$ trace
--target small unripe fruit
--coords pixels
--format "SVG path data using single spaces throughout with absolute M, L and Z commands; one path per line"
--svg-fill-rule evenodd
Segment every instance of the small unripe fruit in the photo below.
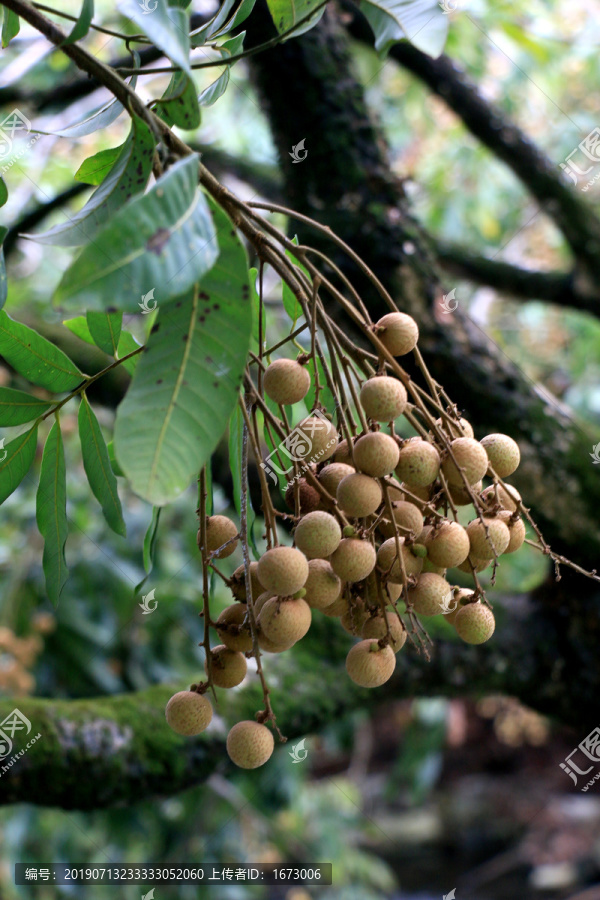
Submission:
M 240 722 L 233 726 L 229 732 L 226 743 L 227 753 L 234 764 L 243 769 L 255 769 L 265 764 L 272 755 L 274 748 L 274 740 L 272 732 L 264 725 L 250 720 Z
M 310 461 L 318 463 L 330 458 L 335 453 L 339 437 L 335 426 L 328 420 L 319 416 L 311 416 L 302 420 L 294 430 L 297 434 L 299 430 L 306 436 L 304 440 L 296 444 L 294 454 L 297 459 Z
M 342 536 L 340 527 L 336 519 L 328 513 L 323 511 L 314 511 L 303 517 L 298 524 L 294 533 L 294 538 L 297 548 L 302 551 L 308 560 L 329 557 L 337 549 Z
M 353 467 L 353 463 L 347 439 L 343 439 L 337 446 L 333 458 L 334 462 L 346 464 Z
M 422 558 L 415 556 L 405 544 L 404 538 L 398 538 L 402 559 L 402 563 L 397 555 L 396 538 L 391 537 L 381 545 L 377 554 L 377 563 L 379 567 L 387 576 L 388 580 L 398 584 L 404 583 L 403 565 L 407 578 L 421 572 L 423 564 Z
M 412 534 L 415 538 L 420 534 L 423 528 L 423 516 L 419 509 L 412 503 L 405 501 L 392 502 L 393 522 L 389 519 L 382 520 L 379 525 L 379 529 L 385 537 L 391 537 L 395 534 L 396 528 L 399 528 L 401 535 L 406 536 Z
M 466 419 L 462 418 L 457 422 L 456 420 L 452 419 L 452 427 L 449 426 L 446 421 L 441 418 L 436 419 L 436 424 L 443 429 L 446 434 L 450 434 L 453 439 L 458 433 L 462 436 L 470 438 L 474 438 L 474 432 L 472 426 Z
M 476 574 L 481 572 L 488 568 L 493 564 L 494 560 L 490 559 L 483 560 L 475 557 L 470 554 L 466 560 L 457 567 L 459 570 L 468 574 L 472 574 L 471 562 Z
M 488 508 L 493 508 L 498 502 L 503 509 L 513 512 L 517 510 L 518 503 L 515 501 L 521 502 L 521 495 L 514 486 L 510 485 L 503 486 L 498 484 L 487 487 L 481 494 L 481 499 L 484 505 Z
M 418 578 L 415 586 L 408 589 L 408 599 L 413 605 L 415 612 L 423 616 L 432 616 L 441 614 L 448 604 L 449 596 L 452 590 L 450 584 L 442 576 L 432 573 L 422 573 Z
M 484 437 L 481 442 L 488 456 L 490 464 L 498 477 L 503 478 L 508 477 L 515 472 L 519 465 L 520 461 L 520 452 L 518 444 L 509 436 L 502 434 L 491 434 Z
M 288 359 L 278 359 L 270 364 L 264 372 L 263 383 L 265 392 L 276 404 L 289 405 L 301 401 L 306 395 L 310 387 L 310 375 L 307 369 L 294 360 Z
M 259 622 L 260 628 L 270 642 L 276 645 L 294 643 L 301 639 L 308 632 L 311 622 L 311 609 L 304 599 L 282 599 L 274 596 L 265 603 L 260 613 Z
M 460 469 L 462 469 L 469 485 L 477 484 L 485 475 L 488 467 L 488 458 L 486 452 L 479 442 L 471 438 L 464 437 L 453 440 L 449 445 L 456 461 L 449 456 L 445 459 L 442 465 L 442 470 L 449 484 L 464 485 L 463 476 Z
M 290 596 L 304 586 L 308 573 L 308 561 L 302 552 L 295 548 L 280 546 L 267 551 L 260 559 L 258 563 L 258 577 L 264 588 L 280 596 Z
M 336 575 L 328 561 L 324 559 L 311 559 L 309 563 L 309 574 L 305 584 L 306 594 L 305 600 L 311 608 L 321 609 L 328 607 L 336 601 L 340 595 L 342 586 L 340 578 Z
M 397 379 L 387 376 L 376 376 L 363 383 L 360 394 L 360 402 L 367 417 L 380 422 L 389 422 L 400 416 L 406 407 L 407 399 L 407 393 L 402 383 Z
M 318 479 L 328 493 L 334 498 L 336 498 L 337 488 L 342 479 L 349 475 L 354 473 L 355 469 L 350 465 L 344 463 L 334 462 L 327 465 L 319 472 Z
M 417 343 L 419 335 L 417 323 L 411 316 L 398 312 L 392 312 L 385 315 L 376 323 L 377 327 L 376 335 L 392 356 L 402 356 L 413 350 Z M 385 329 L 380 332 L 379 328 Z
M 521 517 L 513 521 L 513 514 L 509 511 L 501 511 L 498 516 L 507 526 L 509 531 L 510 537 L 509 543 L 503 554 L 509 554 L 517 551 L 524 543 L 526 535 L 526 530 L 525 525 Z
M 217 632 L 222 643 L 232 650 L 244 653 L 251 651 L 253 646 L 249 623 L 244 621 L 247 615 L 247 604 L 235 603 L 223 610 L 217 619 L 216 626 Z M 231 630 L 224 628 L 218 626 L 236 626 Z
M 465 529 L 459 524 L 455 522 L 444 522 L 439 529 L 435 529 L 427 535 L 426 544 L 429 559 L 434 565 L 444 568 L 459 566 L 468 556 L 470 549 L 469 538 Z
M 389 630 L 391 641 L 390 645 L 395 653 L 401 649 L 406 641 L 407 637 L 407 633 L 401 621 L 395 612 L 386 612 L 386 618 L 379 614 L 370 617 L 363 625 L 361 635 L 363 639 L 379 639 L 384 638 L 387 634 L 386 620 L 389 626 Z
M 231 577 L 231 588 L 234 598 L 238 601 L 245 602 L 247 599 L 245 573 L 245 568 L 243 564 L 234 571 Z M 252 594 L 253 601 L 264 591 L 257 576 L 258 563 L 252 560 L 249 567 L 250 571 Z
M 510 534 L 507 525 L 499 518 L 484 518 L 483 521 L 476 519 L 469 523 L 466 530 L 469 537 L 471 549 L 469 554 L 482 560 L 501 555 L 507 549 L 510 539 Z
M 396 469 L 396 474 L 401 480 L 413 485 L 424 487 L 433 483 L 438 475 L 440 467 L 440 456 L 436 447 L 427 441 L 419 439 L 410 441 L 402 447 Z
M 318 490 L 312 485 L 308 483 L 306 479 L 301 478 L 297 480 L 300 509 L 300 514 L 304 515 L 319 508 L 321 504 L 321 496 Z M 295 482 L 290 482 L 287 487 L 285 493 L 285 502 L 289 509 L 295 510 Z
M 203 732 L 211 722 L 213 711 L 211 703 L 205 696 L 193 691 L 180 691 L 172 696 L 169 700 L 166 707 L 166 720 L 171 729 L 180 735 L 191 736 Z
M 219 515 L 215 515 L 207 518 L 206 531 L 207 552 L 212 553 L 217 550 L 228 541 L 235 537 L 238 533 L 238 528 L 232 520 L 225 516 Z M 214 557 L 220 559 L 228 557 L 234 553 L 239 541 L 235 540 Z M 198 544 L 201 550 L 201 533 L 199 530 L 198 535 Z
M 377 642 L 367 639 L 359 642 L 350 649 L 346 659 L 346 668 L 349 676 L 353 682 L 363 687 L 370 688 L 379 686 L 388 681 L 394 671 L 396 664 L 396 657 L 391 647 L 387 646 L 380 648 Z
M 469 603 L 460 609 L 454 621 L 454 625 L 458 634 L 467 644 L 481 644 L 488 640 L 492 635 L 495 629 L 495 620 L 492 610 L 481 602 Z
M 354 457 L 357 468 L 368 476 L 381 477 L 391 474 L 398 463 L 400 450 L 397 443 L 392 437 L 382 432 L 371 432 L 359 438 L 354 448 Z
M 212 659 L 211 663 L 212 681 L 215 686 L 223 688 L 232 688 L 240 684 L 245 678 L 247 671 L 247 664 L 245 656 L 241 652 L 233 651 L 223 644 L 217 646 L 212 649 L 211 654 Z M 208 675 L 208 667 L 205 661 L 205 670 Z
M 343 479 L 338 486 L 337 493 L 337 501 L 340 508 L 351 517 L 362 517 L 370 515 L 379 507 L 382 501 L 382 491 L 378 481 L 371 477 L 360 473 L 354 473 Z
M 372 544 L 366 541 L 354 538 L 344 538 L 330 559 L 331 565 L 335 573 L 344 581 L 353 583 L 364 580 L 374 569 L 376 561 L 376 552 Z

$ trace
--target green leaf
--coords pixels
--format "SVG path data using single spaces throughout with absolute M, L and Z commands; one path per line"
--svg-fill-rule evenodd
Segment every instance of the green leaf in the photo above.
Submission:
M 123 472 L 116 459 L 114 452 L 114 441 L 107 442 L 107 448 L 112 470 L 117 477 L 124 477 L 125 473 Z
M 68 531 L 66 508 L 66 470 L 64 452 L 60 426 L 57 420 L 52 427 L 47 438 L 42 458 L 39 486 L 36 497 L 36 519 L 40 533 L 44 539 L 43 566 L 46 583 L 46 589 L 49 599 L 56 604 L 68 577 L 68 572 L 64 552 Z
M 235 0 L 224 0 L 214 16 L 206 23 L 194 31 L 191 35 L 192 46 L 196 47 L 204 45 L 208 38 L 213 36 L 221 27 L 226 20 L 235 3 Z
M 302 34 L 317 24 L 324 12 L 323 0 L 267 0 L 267 4 L 277 30 L 279 34 L 289 31 L 296 23 L 309 17 L 298 29 L 293 31 L 293 37 Z M 314 16 L 310 15 L 314 10 Z
M 63 320 L 63 325 L 69 329 L 74 334 L 82 340 L 89 344 L 94 344 L 94 340 L 89 330 L 87 322 L 86 316 L 79 316 L 74 318 L 66 320 Z
M 83 161 L 73 178 L 81 182 L 96 186 L 100 184 L 108 174 L 113 167 L 114 163 L 121 153 L 124 145 L 102 150 Z
M 230 77 L 230 67 L 228 64 L 221 75 L 202 92 L 198 99 L 200 106 L 209 106 L 215 103 L 224 93 L 229 83 Z M 226 42 L 225 42 L 218 48 L 222 53 L 223 58 L 236 55 L 242 50 L 243 42 L 246 32 L 243 32 Z
M 8 190 L 3 178 L 0 175 L 0 207 L 4 206 L 8 199 Z
M 175 72 L 172 76 L 169 84 L 162 98 L 157 101 L 156 113 L 170 126 L 175 125 L 186 130 L 192 130 L 198 127 L 201 121 L 201 116 L 196 87 L 192 79 L 182 72 Z
M 192 78 L 192 73 L 189 60 L 190 41 L 189 36 L 189 17 L 183 9 L 179 8 L 169 7 L 166 0 L 148 0 L 147 5 L 151 11 L 144 9 L 144 5 L 137 0 L 119 0 L 117 7 L 121 13 L 127 17 L 139 27 L 155 45 L 161 49 L 169 58 Z
M 158 527 L 160 518 L 161 508 L 154 506 L 152 512 L 151 520 L 144 536 L 143 549 L 143 563 L 145 572 L 145 576 L 134 588 L 134 596 L 140 591 L 147 581 L 150 574 L 153 568 L 155 555 L 158 532 Z
M 64 352 L 29 327 L 11 319 L 4 310 L 0 310 L 0 354 L 20 374 L 31 382 L 54 392 L 71 391 L 81 383 L 85 377 Z
M 259 294 L 256 288 L 258 273 L 257 268 L 250 268 L 249 273 L 249 280 L 251 296 L 253 320 L 252 339 L 252 348 L 257 354 L 260 350 L 260 346 L 261 332 L 264 344 L 266 333 L 266 312 L 264 303 L 262 307 L 262 329 L 259 328 L 261 307 Z
M 94 343 L 102 350 L 109 355 L 116 356 L 121 331 L 122 321 L 122 313 L 118 312 L 112 313 L 104 313 L 91 311 L 86 314 L 87 324 Z
M 0 505 L 4 502 L 19 485 L 31 467 L 36 451 L 38 426 L 36 425 L 28 431 L 14 439 L 4 448 L 4 439 L 0 440 Z
M 112 469 L 107 448 L 97 419 L 84 393 L 79 407 L 78 422 L 84 469 L 93 494 L 101 505 L 104 516 L 108 524 L 116 533 L 124 536 L 126 532 L 118 491 L 116 477 Z
M 61 46 L 65 46 L 80 40 L 86 36 L 90 28 L 94 13 L 94 0 L 83 0 L 81 12 L 77 21 L 70 33 L 68 37 Z
M 197 187 L 198 171 L 198 155 L 191 155 L 175 163 L 144 196 L 133 198 L 95 237 L 93 245 L 88 245 L 66 271 L 55 294 L 56 302 L 69 307 L 105 310 L 109 307 L 138 312 L 139 292 L 155 288 L 159 306 L 187 291 L 213 264 L 217 253 L 213 224 L 205 196 Z
M 20 31 L 20 21 L 18 15 L 11 10 L 4 8 L 4 18 L 2 28 L 2 48 L 6 48 L 10 42 Z
M 303 313 L 302 308 L 295 295 L 286 283 L 282 282 L 282 301 L 285 310 L 292 321 L 292 331 L 296 323 Z M 286 251 L 286 254 L 295 267 L 297 267 L 311 280 L 308 272 L 303 266 L 299 265 L 296 259 L 290 251 Z M 293 237 L 291 242 L 298 246 L 299 242 L 297 236 Z
M 47 402 L 22 391 L 4 387 L 0 387 L 0 427 L 9 427 L 24 424 L 37 418 L 50 408 L 51 404 Z
M 233 30 L 248 18 L 254 7 L 256 0 L 242 0 L 236 11 L 231 19 L 225 23 L 222 27 L 216 26 L 216 30 L 211 31 L 211 37 L 216 38 Z
M 144 190 L 151 172 L 154 148 L 154 137 L 146 124 L 136 116 L 133 120 L 131 133 L 123 145 L 121 152 L 111 171 L 81 210 L 69 217 L 68 221 L 40 234 L 27 234 L 23 236 L 39 243 L 70 247 L 88 244 L 103 225 L 111 226 L 114 213 L 122 209 L 128 199 Z M 94 252 L 95 244 L 89 248 Z
M 229 423 L 229 464 L 233 482 L 233 496 L 235 506 L 238 516 L 241 516 L 241 480 L 242 458 L 242 448 L 244 419 L 242 411 L 237 403 L 232 413 Z
M 115 430 L 116 455 L 134 490 L 151 503 L 162 506 L 179 496 L 188 486 L 211 455 L 225 429 L 238 394 L 249 344 L 252 321 L 245 251 L 230 221 L 220 209 L 214 208 L 215 222 L 219 236 L 220 252 L 217 263 L 198 285 L 169 306 L 160 309 L 157 321 L 126 396 L 118 409 Z
M 8 228 L 5 226 L 0 226 L 0 309 L 2 309 L 5 304 L 8 292 L 8 284 L 5 260 L 3 243 L 8 233 Z
M 134 337 L 130 332 L 122 330 L 120 335 L 117 354 L 116 358 L 121 359 L 142 346 Z M 129 374 L 133 375 L 141 355 L 139 354 L 125 361 L 122 365 Z
M 442 54 L 448 31 L 448 16 L 444 14 L 437 0 L 360 0 L 359 7 L 367 19 L 375 35 L 375 48 L 383 56 L 387 55 L 391 46 L 404 38 L 418 49 L 435 58 Z

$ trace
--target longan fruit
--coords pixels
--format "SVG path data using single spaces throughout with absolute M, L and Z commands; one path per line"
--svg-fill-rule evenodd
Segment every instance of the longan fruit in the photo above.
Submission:
M 407 403 L 407 394 L 403 384 L 398 379 L 387 376 L 374 376 L 362 384 L 360 395 L 360 402 L 367 417 L 379 422 L 391 422 L 403 413 Z
M 389 630 L 391 641 L 390 646 L 396 654 L 405 644 L 407 637 L 407 633 L 403 624 L 395 612 L 386 612 L 386 618 L 380 613 L 370 616 L 363 625 L 361 635 L 363 639 L 379 639 L 384 638 L 387 634 L 386 619 L 389 626 Z
M 355 469 L 350 464 L 334 462 L 327 465 L 319 472 L 318 479 L 328 493 L 334 498 L 336 498 L 337 488 L 343 478 L 354 473 Z
M 243 769 L 255 769 L 265 764 L 272 755 L 274 748 L 274 740 L 272 732 L 263 724 L 248 720 L 240 722 L 233 726 L 229 732 L 226 743 L 227 753 L 234 764 Z
M 502 508 L 511 512 L 515 512 L 522 498 L 520 494 L 514 486 L 510 485 L 504 485 L 491 485 L 481 492 L 481 500 L 486 507 L 491 508 L 499 503 Z
M 497 476 L 504 478 L 508 477 L 514 473 L 518 467 L 520 462 L 520 450 L 518 444 L 506 434 L 490 434 L 481 439 L 481 444 L 488 454 L 489 461 Z
M 417 344 L 419 333 L 417 324 L 411 316 L 400 312 L 391 312 L 380 318 L 376 324 L 376 331 L 377 337 L 392 356 L 402 356 L 414 349 Z
M 396 656 L 390 646 L 380 647 L 377 641 L 367 639 L 355 644 L 350 650 L 346 659 L 346 668 L 349 676 L 353 682 L 363 687 L 370 688 L 380 686 L 390 679 L 396 666 Z
M 239 530 L 237 526 L 230 518 L 220 515 L 215 515 L 207 518 L 206 531 L 207 553 L 212 553 L 220 548 L 225 543 L 238 535 Z M 235 551 L 239 542 L 235 540 L 221 551 L 213 558 L 222 559 L 231 556 Z M 198 534 L 198 545 L 201 551 L 201 532 L 199 529 Z
M 295 432 L 299 429 L 304 433 L 310 446 L 307 451 L 300 459 L 306 459 L 315 462 L 322 462 L 334 455 L 338 444 L 339 436 L 335 427 L 330 421 L 319 416 L 309 416 L 301 421 L 296 427 Z
M 455 438 L 449 445 L 456 462 L 449 455 L 442 464 L 442 470 L 449 484 L 464 485 L 462 470 L 469 485 L 477 484 L 485 475 L 488 468 L 488 457 L 486 451 L 479 442 L 471 438 Z
M 388 518 L 382 520 L 379 524 L 379 530 L 386 538 L 391 537 L 395 534 L 397 526 L 400 529 L 403 536 L 408 536 L 409 533 L 416 537 L 420 534 L 423 528 L 423 515 L 415 504 L 405 501 L 397 501 L 392 504 L 393 522 Z
M 232 650 L 244 653 L 252 651 L 253 643 L 249 623 L 245 622 L 247 614 L 247 604 L 235 603 L 223 610 L 217 618 L 216 627 L 217 632 L 222 643 Z M 234 631 L 224 628 L 218 626 L 239 626 Z
M 376 552 L 372 544 L 367 541 L 356 538 L 343 538 L 335 552 L 331 556 L 330 563 L 335 573 L 344 581 L 352 583 L 362 581 L 373 571 L 376 561 Z
M 408 598 L 417 614 L 428 617 L 441 614 L 451 591 L 451 586 L 442 576 L 432 573 L 421 573 L 413 587 L 409 588 Z
M 468 644 L 480 644 L 486 642 L 492 635 L 495 629 L 495 619 L 492 610 L 478 600 L 477 602 L 464 605 L 457 614 L 454 623 L 457 633 Z
M 429 560 L 435 565 L 444 568 L 449 568 L 458 566 L 465 561 L 470 551 L 470 541 L 466 531 L 459 523 L 446 521 L 438 529 L 434 528 L 428 535 L 425 544 L 427 548 Z
M 404 580 L 401 562 L 397 555 L 396 538 L 392 537 L 386 540 L 380 547 L 377 553 L 377 564 L 387 576 L 388 581 L 395 583 L 402 584 Z M 401 537 L 398 541 L 407 578 L 413 575 L 417 575 L 422 571 L 423 559 L 413 554 L 410 548 L 405 543 L 405 539 Z
M 298 487 L 298 493 L 300 509 L 300 514 L 304 515 L 319 508 L 321 504 L 321 495 L 317 489 L 304 478 L 297 479 Z M 288 484 L 285 493 L 285 502 L 289 509 L 295 510 L 295 485 L 293 481 Z
M 234 651 L 223 644 L 214 647 L 211 651 L 211 661 L 212 681 L 215 686 L 223 688 L 232 688 L 240 684 L 245 678 L 247 671 L 247 663 L 244 654 L 238 651 Z M 205 661 L 205 670 L 208 675 L 208 666 Z
M 294 594 L 303 587 L 308 576 L 308 561 L 305 556 L 300 550 L 285 546 L 278 546 L 268 551 L 259 559 L 257 572 L 259 580 L 264 588 L 280 596 L 289 596 Z
M 260 628 L 268 640 L 277 645 L 295 643 L 303 637 L 308 632 L 311 622 L 311 609 L 304 599 L 282 599 L 278 597 L 273 597 L 266 601 L 260 613 L 259 622 Z
M 264 390 L 271 400 L 280 405 L 289 405 L 294 404 L 304 399 L 310 387 L 311 378 L 308 370 L 295 360 L 287 359 L 279 359 L 272 362 L 264 372 L 263 381 Z
M 508 527 L 510 538 L 508 545 L 503 554 L 509 554 L 517 551 L 524 543 L 526 536 L 526 528 L 521 516 L 513 520 L 513 513 L 507 510 L 504 510 L 498 513 L 498 518 L 502 520 Z
M 337 491 L 337 501 L 340 508 L 351 517 L 362 517 L 370 515 L 379 507 L 382 501 L 382 491 L 378 481 L 370 476 L 360 473 L 354 473 L 347 476 L 339 483 Z
M 397 466 L 400 453 L 397 442 L 390 436 L 382 432 L 371 432 L 359 438 L 354 447 L 354 459 L 357 469 L 364 474 L 374 477 L 382 477 L 391 474 Z
M 243 602 L 247 601 L 245 574 L 245 567 L 242 563 L 233 573 L 231 577 L 231 589 L 235 600 Z M 252 560 L 249 565 L 252 591 L 252 599 L 256 600 L 263 590 L 257 575 L 258 563 Z
M 430 442 L 417 438 L 410 441 L 403 446 L 399 454 L 399 460 L 395 470 L 399 479 L 409 484 L 424 487 L 432 484 L 437 478 L 440 467 L 440 455 L 438 449 Z
M 297 547 L 305 555 L 308 560 L 329 557 L 337 548 L 342 537 L 341 529 L 336 519 L 326 511 L 314 511 L 301 518 L 294 532 L 294 540 Z
M 207 697 L 196 692 L 186 690 L 174 694 L 167 703 L 165 714 L 168 725 L 178 734 L 186 736 L 196 735 L 204 731 L 211 722 L 213 713 L 212 705 Z
M 501 555 L 509 545 L 510 539 L 510 533 L 507 525 L 499 517 L 491 518 L 484 517 L 483 520 L 475 519 L 469 523 L 466 530 L 470 541 L 470 555 L 482 560 Z
M 309 560 L 309 573 L 304 587 L 306 591 L 305 600 L 311 608 L 322 609 L 329 607 L 340 597 L 342 586 L 341 580 L 335 573 L 327 560 L 318 558 Z

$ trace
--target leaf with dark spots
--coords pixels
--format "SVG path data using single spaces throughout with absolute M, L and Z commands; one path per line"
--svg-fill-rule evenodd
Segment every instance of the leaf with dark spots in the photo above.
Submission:
M 162 250 L 170 238 L 171 232 L 166 228 L 159 228 L 146 243 L 146 250 L 158 255 Z
M 157 333 L 160 327 L 160 322 L 159 324 L 158 322 L 154 324 L 151 329 L 151 334 Z

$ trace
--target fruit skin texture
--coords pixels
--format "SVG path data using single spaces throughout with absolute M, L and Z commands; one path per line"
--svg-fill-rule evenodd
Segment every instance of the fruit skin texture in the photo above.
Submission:
M 412 503 L 405 501 L 399 501 L 392 504 L 393 519 L 396 526 L 408 529 L 416 538 L 420 534 L 423 528 L 423 516 L 419 509 Z M 394 536 L 396 529 L 390 519 L 383 519 L 379 525 L 379 530 L 386 538 Z M 406 536 L 407 532 L 402 531 L 401 534 Z
M 413 604 L 415 612 L 423 616 L 432 616 L 442 614 L 444 605 L 452 589 L 449 583 L 442 576 L 432 573 L 425 573 L 420 575 L 415 586 L 409 589 L 408 598 Z
M 321 496 L 318 490 L 310 484 L 303 477 L 298 480 L 300 510 L 300 514 L 304 515 L 319 508 L 321 504 Z M 295 499 L 294 482 L 290 482 L 286 488 L 285 497 L 286 506 L 294 511 L 295 508 Z
M 458 465 L 464 470 L 464 475 L 470 485 L 477 484 L 485 475 L 488 468 L 488 458 L 485 449 L 475 439 L 463 437 L 454 440 L 449 444 Z M 448 456 L 442 464 L 442 470 L 449 483 L 453 485 L 463 486 L 464 482 L 460 471 L 452 458 Z
M 407 399 L 407 393 L 402 383 L 397 379 L 387 376 L 376 376 L 371 378 L 363 384 L 360 394 L 360 402 L 367 417 L 380 422 L 389 422 L 400 416 L 406 407 Z
M 407 633 L 396 613 L 386 612 L 386 616 L 389 626 L 391 641 L 390 646 L 395 653 L 399 651 L 405 644 L 407 637 Z M 385 637 L 387 633 L 386 624 L 383 615 L 379 615 L 372 616 L 364 623 L 361 634 L 363 639 L 379 639 Z
M 461 571 L 471 575 L 472 571 L 469 561 L 470 559 L 477 574 L 483 571 L 492 565 L 494 561 L 493 559 L 487 559 L 483 560 L 475 557 L 471 554 L 469 554 L 469 558 L 456 567 Z
M 314 511 L 303 517 L 297 525 L 294 535 L 296 545 L 304 554 L 308 560 L 329 557 L 337 548 L 342 537 L 341 529 L 336 519 L 328 513 L 323 511 Z
M 238 528 L 232 520 L 225 516 L 219 515 L 208 517 L 206 528 L 207 551 L 211 553 L 218 549 L 227 541 L 235 537 L 238 533 Z M 233 541 L 232 543 L 214 557 L 220 559 L 228 557 L 234 553 L 239 541 Z M 201 534 L 199 530 L 198 535 L 198 544 L 200 548 L 201 538 Z
M 467 559 L 470 551 L 470 541 L 465 529 L 459 524 L 455 522 L 444 522 L 440 528 L 429 533 L 425 542 L 429 559 L 433 564 L 442 568 L 449 568 L 458 566 Z
M 340 578 L 336 575 L 328 561 L 323 559 L 311 559 L 309 563 L 309 574 L 305 586 L 306 593 L 305 600 L 312 609 L 323 609 L 332 605 L 340 596 L 342 585 Z
M 215 686 L 223 688 L 231 688 L 240 684 L 246 676 L 247 670 L 247 664 L 246 659 L 242 653 L 230 650 L 225 644 L 216 646 L 212 650 L 212 679 Z M 208 675 L 208 668 L 205 661 L 205 669 Z
M 488 640 L 492 635 L 495 629 L 495 619 L 491 609 L 480 602 L 467 604 L 458 612 L 454 621 L 454 625 L 458 634 L 467 644 L 481 644 Z
M 397 584 L 402 584 L 404 579 L 401 562 L 397 557 L 396 539 L 393 537 L 386 540 L 380 547 L 377 554 L 377 563 L 380 569 L 387 573 L 388 580 Z M 407 577 L 417 575 L 421 572 L 423 564 L 423 559 L 415 556 L 405 544 L 404 538 L 399 538 L 400 549 Z
M 274 748 L 274 740 L 272 732 L 265 726 L 256 722 L 248 720 L 239 722 L 231 728 L 227 737 L 226 746 L 229 757 L 238 767 L 245 769 L 255 769 L 265 764 L 272 755 Z
M 523 545 L 526 535 L 526 530 L 525 525 L 521 517 L 513 521 L 512 518 L 513 514 L 509 511 L 501 511 L 497 516 L 508 526 L 510 538 L 507 548 L 504 551 L 504 555 L 515 552 Z
M 303 587 L 308 576 L 308 561 L 300 550 L 284 546 L 279 546 L 267 551 L 259 560 L 257 573 L 260 581 L 265 589 L 281 596 L 289 596 L 295 593 Z
M 370 476 L 359 473 L 355 473 L 347 476 L 339 483 L 337 491 L 337 500 L 339 507 L 351 517 L 362 517 L 370 515 L 379 507 L 382 501 L 382 491 L 378 482 Z
M 385 328 L 385 331 L 377 331 L 377 336 L 381 342 L 393 356 L 402 356 L 412 351 L 418 342 L 419 332 L 417 324 L 411 316 L 400 312 L 392 312 L 385 315 L 375 324 L 379 327 Z
M 355 538 L 343 538 L 338 548 L 332 555 L 330 561 L 334 572 L 344 581 L 353 583 L 364 580 L 374 569 L 376 561 L 376 552 L 371 543 Z
M 172 696 L 167 703 L 165 714 L 167 722 L 173 731 L 181 735 L 190 736 L 203 732 L 211 722 L 213 713 L 212 705 L 206 697 L 194 691 L 180 691 Z
M 400 451 L 398 464 L 396 468 L 396 475 L 403 481 L 416 486 L 424 487 L 433 483 L 438 475 L 440 467 L 440 456 L 436 446 L 424 440 L 416 439 L 405 444 Z
M 223 610 L 217 619 L 216 626 L 217 632 L 222 643 L 232 650 L 244 653 L 252 651 L 252 638 L 248 624 L 243 625 L 247 610 L 246 604 L 239 603 L 235 603 Z M 237 633 L 218 628 L 221 624 L 243 626 L 243 631 Z
M 277 645 L 295 643 L 303 637 L 309 630 L 312 618 L 311 609 L 304 599 L 282 599 L 278 597 L 273 597 L 266 601 L 260 613 L 259 620 L 260 628 L 268 640 Z
M 370 688 L 379 686 L 388 681 L 394 671 L 396 664 L 396 657 L 390 645 L 380 649 L 376 641 L 368 639 L 355 644 L 350 650 L 346 659 L 346 668 L 349 676 L 353 682 L 363 687 Z
M 372 432 L 362 436 L 356 443 L 354 449 L 354 458 L 357 468 L 365 474 L 375 477 L 381 477 L 391 474 L 398 463 L 400 450 L 397 443 L 392 437 L 382 432 Z
M 235 599 L 239 601 L 247 601 L 245 578 L 245 568 L 243 564 L 234 571 L 231 577 L 232 582 L 231 587 L 232 593 Z M 252 595 L 253 600 L 256 600 L 263 590 L 257 576 L 258 563 L 253 560 L 250 564 L 250 571 Z
M 468 525 L 466 530 L 469 537 L 471 549 L 470 555 L 482 560 L 503 554 L 510 543 L 510 533 L 506 524 L 499 518 L 491 518 L 483 517 L 483 523 L 478 519 L 471 521 Z M 487 526 L 488 538 L 484 526 Z
M 294 360 L 288 359 L 277 359 L 267 367 L 263 377 L 264 392 L 276 403 L 286 405 L 297 403 L 305 397 L 310 387 L 310 375 L 307 369 Z
M 499 504 L 502 508 L 512 512 L 516 511 L 518 505 L 516 501 L 521 501 L 521 495 L 514 486 L 510 485 L 503 486 L 501 485 L 490 485 L 480 495 L 485 506 L 492 507 L 496 504 L 496 487 Z
M 295 431 L 301 430 L 306 436 L 305 442 L 307 449 L 305 453 L 299 453 L 295 456 L 300 460 L 304 460 L 316 462 L 322 462 L 332 456 L 336 451 L 339 437 L 334 425 L 326 419 L 315 416 L 311 416 L 302 420 L 296 427 Z
M 355 473 L 354 467 L 345 463 L 334 462 L 328 464 L 319 472 L 318 479 L 323 486 L 334 499 L 337 493 L 337 488 L 342 479 L 348 475 Z
M 520 462 L 520 450 L 518 445 L 513 439 L 506 435 L 502 434 L 490 434 L 481 439 L 481 444 L 486 451 L 489 461 L 495 472 L 500 478 L 504 478 L 508 477 L 514 473 L 518 467 Z
M 472 502 L 471 498 L 464 484 L 460 485 L 448 485 L 450 495 L 456 506 L 463 506 L 470 505 Z M 472 492 L 476 495 L 481 492 L 483 485 L 482 480 L 471 486 Z M 444 503 L 442 498 L 440 501 L 440 506 Z
M 337 446 L 333 458 L 336 463 L 341 463 L 354 467 L 347 440 L 343 439 Z

